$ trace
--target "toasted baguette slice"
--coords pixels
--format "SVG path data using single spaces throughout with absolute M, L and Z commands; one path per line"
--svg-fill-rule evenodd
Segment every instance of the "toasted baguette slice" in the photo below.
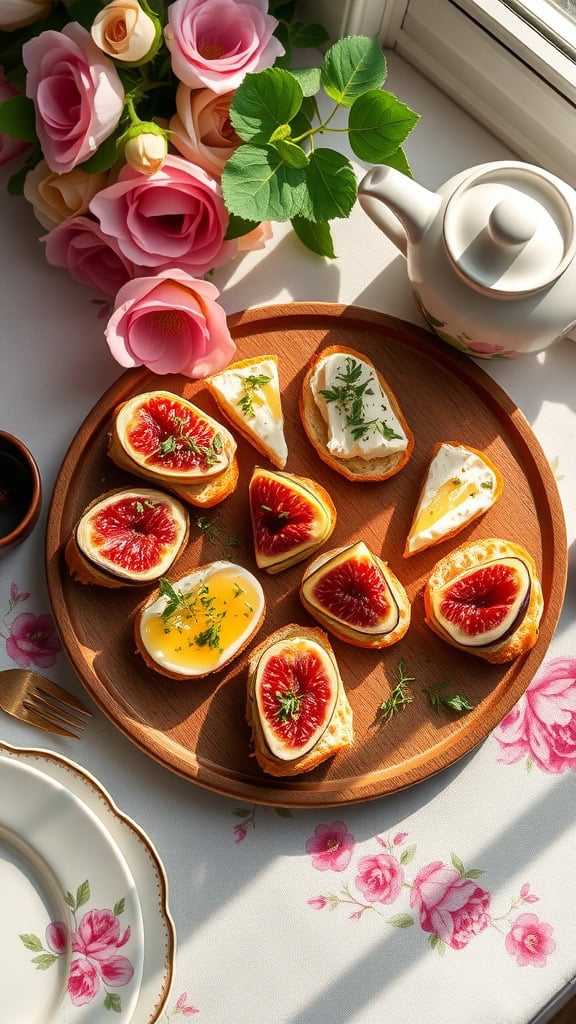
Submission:
M 76 525 L 66 545 L 64 556 L 69 571 L 76 582 L 87 585 L 94 584 L 109 588 L 150 585 L 168 572 L 187 545 L 189 533 L 189 517 L 187 511 L 179 501 L 163 492 L 147 488 L 133 489 L 122 488 L 107 492 L 89 504 Z M 149 557 L 146 564 L 142 565 L 142 558 L 134 569 L 123 563 L 126 544 L 134 548 L 138 540 L 146 536 L 145 529 L 147 522 L 152 542 L 157 535 L 157 542 L 149 545 L 143 553 Z M 173 540 L 168 544 L 166 540 L 166 522 L 158 523 L 156 516 L 150 521 L 149 509 L 152 513 L 156 506 L 164 506 L 172 522 Z M 134 534 L 130 536 L 132 524 L 130 516 L 134 517 Z M 98 514 L 104 519 L 101 524 Z M 155 523 L 159 533 L 155 533 Z
M 206 379 L 206 384 L 221 411 L 227 418 L 258 452 L 262 454 L 277 468 L 283 469 L 286 464 L 288 453 L 285 437 L 278 372 L 278 357 L 274 355 L 265 355 L 252 359 L 247 359 L 230 364 L 222 371 Z
M 310 771 L 340 750 L 352 745 L 354 738 L 352 709 L 347 698 L 335 657 L 326 634 L 320 629 L 289 624 L 271 635 L 253 651 L 249 659 L 246 713 L 247 722 L 251 728 L 254 747 L 254 755 L 260 767 L 269 774 L 277 777 L 291 776 Z M 258 668 L 263 658 L 275 645 L 294 644 L 311 643 L 324 652 L 334 674 L 333 679 L 336 689 L 330 715 L 323 729 L 311 748 L 301 755 L 291 759 L 279 757 L 271 749 L 264 730 L 257 697 Z
M 424 589 L 425 618 L 427 625 L 443 639 L 456 648 L 495 664 L 511 661 L 532 648 L 538 639 L 539 624 L 543 609 L 543 595 L 535 563 L 531 555 L 519 544 L 496 538 L 489 538 L 462 545 L 436 563 Z M 449 585 L 489 565 L 500 563 L 501 569 L 491 579 L 489 574 L 484 583 L 484 601 L 476 606 L 470 604 L 470 617 L 476 615 L 480 620 L 483 608 L 490 607 L 487 598 L 492 587 L 495 607 L 502 607 L 508 600 L 508 611 L 500 626 L 467 639 L 458 627 L 459 618 L 466 615 L 465 605 L 467 594 L 461 590 L 454 603 L 455 614 L 450 621 L 445 613 L 451 614 L 450 603 L 442 605 Z M 468 593 L 474 582 L 473 577 L 466 588 Z M 498 628 L 504 631 L 498 635 Z
M 159 588 L 135 610 L 134 633 L 136 648 L 148 667 L 169 678 L 179 680 L 199 679 L 222 669 L 241 654 L 260 628 L 264 620 L 266 608 L 264 592 L 257 578 L 241 565 L 222 560 L 206 564 L 173 582 L 163 580 Z
M 120 442 L 114 424 L 109 437 L 108 454 L 115 464 L 134 475 L 151 482 L 174 494 L 186 503 L 200 507 L 211 507 L 221 502 L 234 491 L 238 483 L 239 473 L 236 455 L 232 456 L 226 469 L 220 474 L 192 484 L 182 484 L 175 481 L 171 478 L 160 478 L 155 474 L 136 463 L 126 452 Z
M 343 546 L 321 554 L 307 565 L 300 587 L 300 596 L 302 603 L 311 616 L 334 636 L 354 646 L 373 649 L 381 649 L 391 646 L 402 638 L 408 630 L 411 618 L 411 606 L 404 587 L 385 562 L 369 550 L 363 541 L 355 544 Z M 382 587 L 378 608 L 373 621 L 362 629 L 330 613 L 330 609 L 323 607 L 315 591 L 315 586 L 323 580 L 329 594 L 333 596 L 339 585 L 356 593 L 366 584 L 369 572 L 372 572 L 375 586 Z M 363 571 L 359 577 L 350 572 L 355 559 L 361 564 Z M 389 593 L 391 601 L 386 601 Z
M 364 482 L 375 482 L 384 480 L 400 471 L 410 459 L 414 445 L 414 438 L 391 387 L 383 376 L 365 355 L 344 346 L 332 346 L 324 349 L 313 358 L 306 369 L 300 399 L 300 411 L 303 425 L 308 438 L 322 460 L 334 470 L 351 481 Z M 375 457 L 368 458 L 357 455 L 351 458 L 341 458 L 329 450 L 329 433 L 327 424 L 315 400 L 312 382 L 317 371 L 326 358 L 337 354 L 342 354 L 356 361 L 360 361 L 370 367 L 387 399 L 387 405 L 399 425 L 407 443 L 403 449 Z
M 409 557 L 454 536 L 473 520 L 482 515 L 500 498 L 503 490 L 503 477 L 499 470 L 485 453 L 460 442 L 445 441 L 435 445 L 432 457 L 422 484 L 411 527 L 407 539 L 403 557 Z

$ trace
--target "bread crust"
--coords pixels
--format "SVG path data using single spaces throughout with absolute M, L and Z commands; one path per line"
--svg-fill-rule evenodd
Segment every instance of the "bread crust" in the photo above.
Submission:
M 146 580 L 130 580 L 115 575 L 98 566 L 89 559 L 80 548 L 77 541 L 77 529 L 82 518 L 93 508 L 109 497 L 126 493 L 131 488 L 118 488 L 106 492 L 95 499 L 87 506 L 76 524 L 64 550 L 64 559 L 71 576 L 77 582 L 84 585 L 97 585 L 111 589 L 117 589 L 125 587 L 148 587 L 154 584 L 156 577 Z M 185 549 L 189 540 L 190 521 L 185 509 L 180 506 L 186 520 L 186 529 L 182 540 L 169 565 L 161 571 L 166 572 L 173 566 Z
M 276 467 L 281 470 L 286 466 L 286 460 L 279 457 L 278 453 L 268 446 L 260 436 L 254 432 L 247 429 L 248 423 L 245 417 L 235 409 L 232 404 L 225 403 L 222 396 L 214 385 L 213 378 L 217 378 L 221 374 L 214 374 L 213 377 L 206 378 L 205 383 L 210 393 L 214 399 L 220 411 L 247 441 L 253 447 Z M 273 361 L 278 369 L 278 357 L 274 355 L 263 355 L 258 357 L 245 359 L 228 365 L 223 372 L 233 371 L 235 369 L 243 369 L 263 360 Z
M 235 651 L 233 655 L 215 668 L 202 673 L 196 673 L 189 675 L 173 671 L 155 661 L 149 654 L 142 641 L 141 632 L 141 624 L 144 611 L 160 597 L 160 591 L 158 587 L 154 592 L 138 605 L 134 613 L 134 638 L 137 652 L 143 659 L 148 668 L 168 678 L 182 682 L 193 682 L 207 677 L 221 671 L 240 656 L 253 639 L 263 624 L 266 613 L 266 605 L 264 601 L 259 619 L 254 622 L 253 628 L 241 646 Z M 201 572 L 208 569 L 214 563 L 206 563 L 194 571 Z M 173 585 L 177 586 L 179 580 L 174 580 Z
M 246 719 L 251 729 L 254 748 L 254 756 L 262 770 L 275 777 L 293 776 L 310 771 L 342 749 L 351 746 L 354 740 L 352 709 L 346 695 L 334 654 L 327 636 L 322 630 L 314 627 L 305 627 L 294 624 L 288 624 L 270 635 L 254 649 L 249 658 L 248 671 L 246 711 Z M 290 761 L 284 761 L 277 758 L 269 751 L 264 737 L 256 704 L 255 692 L 256 672 L 259 661 L 268 648 L 277 642 L 294 637 L 312 640 L 319 644 L 330 656 L 333 662 L 338 682 L 338 694 L 333 714 L 326 728 L 313 748 L 301 757 Z
M 498 538 L 487 538 L 462 545 L 437 562 L 433 568 L 424 590 L 425 622 L 438 636 L 458 649 L 481 658 L 493 664 L 501 664 L 515 659 L 532 648 L 538 639 L 539 625 L 544 605 L 541 586 L 534 560 L 526 550 L 516 543 Z M 518 628 L 501 642 L 482 649 L 459 644 L 443 628 L 435 617 L 432 600 L 434 592 L 469 569 L 478 568 L 485 563 L 497 559 L 512 557 L 521 558 L 528 570 L 531 584 L 528 608 Z
M 366 649 L 383 649 L 391 646 L 400 640 L 407 632 L 411 619 L 411 605 L 403 585 L 391 570 L 386 562 L 370 551 L 371 557 L 380 569 L 389 585 L 398 607 L 399 617 L 397 626 L 388 633 L 379 636 L 365 633 L 331 619 L 328 615 L 323 615 L 305 598 L 304 583 L 322 565 L 354 544 L 333 549 L 316 557 L 306 566 L 300 587 L 300 599 L 307 612 L 322 626 L 337 638 L 353 646 Z
M 504 479 L 499 469 L 484 452 L 460 441 L 446 440 L 435 444 L 427 470 L 422 481 L 411 526 L 407 536 L 406 545 L 402 556 L 408 558 L 420 553 L 454 536 L 476 519 L 485 514 L 496 502 L 501 497 L 504 486 Z M 440 449 L 444 445 L 463 448 L 479 457 L 493 473 L 496 481 L 491 497 L 491 501 L 489 505 L 479 510 L 456 527 L 442 536 L 423 545 L 416 551 L 408 551 L 408 545 L 413 526 L 416 521 L 426 486 L 430 465 Z
M 313 479 L 280 471 L 272 471 L 255 467 L 252 479 L 260 471 L 281 478 L 289 483 L 292 481 L 309 491 L 321 506 L 326 514 L 329 522 L 327 531 L 322 538 L 304 552 L 291 557 L 289 552 L 284 557 L 265 565 L 259 560 L 259 553 L 255 549 L 255 556 L 259 568 L 271 575 L 282 571 L 303 560 L 308 557 L 329 539 L 335 529 L 337 517 L 337 511 L 331 496 L 323 486 Z
M 405 466 L 411 457 L 414 446 L 414 437 L 403 414 L 397 399 L 389 384 L 367 356 L 351 348 L 339 345 L 325 348 L 315 355 L 306 368 L 305 375 L 300 396 L 300 413 L 305 433 L 321 459 L 334 470 L 347 479 L 356 482 L 379 482 L 396 474 Z M 310 385 L 311 378 L 320 362 L 327 357 L 339 353 L 349 355 L 369 365 L 375 373 L 384 392 L 408 439 L 407 448 L 403 451 L 370 460 L 355 457 L 351 459 L 339 459 L 327 450 L 328 434 L 325 422 L 315 402 Z
M 235 490 L 239 477 L 238 463 L 235 453 L 231 456 L 228 467 L 219 474 L 193 484 L 182 484 L 168 478 L 160 476 L 136 463 L 126 452 L 119 438 L 116 425 L 117 415 L 122 405 L 115 410 L 113 423 L 108 440 L 108 455 L 116 465 L 137 477 L 146 480 L 167 491 L 189 504 L 197 507 L 208 508 L 220 503 Z

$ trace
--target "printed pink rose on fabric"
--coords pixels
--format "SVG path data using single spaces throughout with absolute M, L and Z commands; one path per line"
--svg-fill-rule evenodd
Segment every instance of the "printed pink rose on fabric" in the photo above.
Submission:
M 509 765 L 529 755 L 541 769 L 551 774 L 559 774 L 568 769 L 576 770 L 576 658 L 552 658 L 536 675 L 520 700 L 502 721 L 493 734 L 501 749 L 499 760 Z
M 72 937 L 72 950 L 99 962 L 109 960 L 115 953 L 116 949 L 124 945 L 130 937 L 130 927 L 126 929 L 121 936 L 120 931 L 120 923 L 118 918 L 111 910 L 92 910 L 83 915 L 75 932 Z
M 45 256 L 50 264 L 67 269 L 73 279 L 82 284 L 97 290 L 109 296 L 114 296 L 123 285 L 142 270 L 124 256 L 113 238 L 104 235 L 96 221 L 84 216 L 77 216 L 69 219 L 54 228 L 40 240 L 46 243 Z
M 323 871 L 327 870 L 342 871 L 348 867 L 355 847 L 355 839 L 342 821 L 335 821 L 328 825 L 318 825 L 313 836 L 306 841 L 305 849 L 311 856 L 313 866 L 318 870 Z
M 188 1003 L 188 996 L 187 992 L 183 992 L 179 997 L 176 1003 L 176 1008 L 181 1015 L 189 1017 L 199 1012 L 198 1009 Z
M 11 625 L 10 634 L 6 640 L 6 651 L 9 657 L 21 667 L 27 669 L 31 664 L 41 668 L 51 667 L 55 662 L 57 656 L 61 649 L 61 644 L 57 634 L 52 616 L 48 614 L 37 616 L 24 612 L 15 617 Z
M 356 886 L 368 902 L 373 903 L 391 904 L 395 901 L 401 891 L 404 880 L 404 872 L 398 861 L 393 857 L 387 854 L 364 856 L 358 859 L 358 874 L 355 880 Z
M 29 143 L 18 140 L 0 131 L 0 166 L 1 166 L 11 161 L 29 149 Z M 0 104 L 6 100 L 18 95 L 18 90 L 10 83 L 5 78 L 3 68 L 0 67 Z
M 100 987 L 100 981 L 97 969 L 90 961 L 84 958 L 77 958 L 72 961 L 67 984 L 67 990 L 73 1004 L 77 1006 L 85 1005 L 94 999 Z
M 122 366 L 131 367 L 145 365 L 154 372 L 160 374 L 176 372 L 195 378 L 212 374 L 228 364 L 237 349 L 229 331 L 225 311 L 216 301 L 220 293 L 212 283 L 194 278 L 182 271 L 168 270 L 153 277 L 142 277 L 129 282 L 118 292 L 114 310 L 105 331 L 107 341 L 113 356 Z
M 490 894 L 478 886 L 475 881 L 461 876 L 460 872 L 440 861 L 435 861 L 424 867 L 416 876 L 410 893 L 410 907 L 416 907 L 419 914 L 420 925 L 423 930 L 438 935 L 441 940 L 455 949 L 464 948 L 472 938 L 485 929 L 489 923 Z
M 88 31 L 75 22 L 71 22 L 60 32 L 49 30 L 27 41 L 22 48 L 23 60 L 27 70 L 26 94 L 35 103 L 36 127 L 44 158 L 52 171 L 65 173 L 89 158 L 117 127 L 123 109 L 124 91 L 114 64 L 95 45 Z
M 516 958 L 518 966 L 529 966 L 542 967 L 546 965 L 547 957 L 556 950 L 556 942 L 551 937 L 553 930 L 552 926 L 543 922 L 533 913 L 523 913 L 512 924 L 510 932 L 506 935 L 505 942 L 506 950 Z
M 268 0 L 177 0 L 168 6 L 168 22 L 165 29 L 166 44 L 171 54 L 172 68 L 178 80 L 195 89 L 206 87 L 218 94 L 236 89 L 247 74 L 272 66 L 277 57 L 284 53 L 284 48 L 272 34 L 279 22 L 268 13 Z
M 170 120 L 171 143 L 183 156 L 216 177 L 220 177 L 226 162 L 241 142 L 232 126 L 229 117 L 229 109 L 234 93 L 216 94 L 208 89 L 200 89 L 192 90 L 181 83 L 176 90 L 176 113 Z
M 223 201 L 219 182 L 202 169 L 180 157 L 168 155 L 160 171 L 150 175 L 139 174 L 129 166 L 122 167 L 118 181 L 98 193 L 90 202 L 90 210 L 97 219 L 104 234 L 113 238 L 126 258 L 139 265 L 160 270 L 177 267 L 195 276 L 201 276 L 209 270 L 226 262 L 237 254 L 237 242 L 223 240 L 228 226 L 228 214 Z

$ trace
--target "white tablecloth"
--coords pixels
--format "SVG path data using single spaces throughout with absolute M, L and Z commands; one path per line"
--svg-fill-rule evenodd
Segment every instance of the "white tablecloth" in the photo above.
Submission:
M 576 820 L 576 639 L 574 541 L 576 533 L 576 467 L 574 462 L 576 347 L 565 341 L 538 357 L 483 364 L 523 409 L 554 470 L 566 514 L 571 560 L 566 600 L 559 627 L 542 666 L 516 711 L 474 752 L 438 776 L 398 795 L 340 809 L 282 811 L 238 804 L 175 776 L 132 746 L 97 709 L 80 743 L 55 737 L 0 716 L 0 738 L 21 746 L 49 746 L 86 766 L 151 837 L 166 867 L 178 941 L 174 987 L 161 1022 L 193 1017 L 204 1024 L 446 1024 L 528 1024 L 576 974 Z M 42 519 L 27 542 L 0 561 L 0 669 L 26 659 L 21 641 L 31 621 L 18 616 L 50 616 L 43 564 L 44 529 L 50 492 L 69 441 L 95 401 L 121 372 L 108 353 L 96 297 L 45 262 L 38 237 L 42 233 L 24 199 L 9 198 L 1 189 L 0 425 L 28 442 L 40 466 L 44 489 Z M 421 323 L 408 286 L 404 261 L 357 207 L 349 220 L 335 224 L 336 262 L 310 256 L 287 230 L 278 227 L 266 250 L 243 258 L 214 274 L 226 311 L 296 299 L 353 303 Z M 423 115 L 407 147 L 416 179 L 433 189 L 460 168 L 513 155 L 396 57 L 389 60 L 388 87 Z M 86 697 L 46 619 L 42 619 L 45 640 L 30 656 L 31 666 Z

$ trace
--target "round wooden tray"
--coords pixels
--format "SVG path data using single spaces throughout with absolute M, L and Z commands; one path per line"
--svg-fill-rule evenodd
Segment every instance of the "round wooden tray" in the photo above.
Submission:
M 228 318 L 240 358 L 272 353 L 278 354 L 289 459 L 285 470 L 316 479 L 326 487 L 337 506 L 338 518 L 330 548 L 361 539 L 387 561 L 406 587 L 414 611 L 407 636 L 386 652 L 364 651 L 333 639 L 333 646 L 354 712 L 355 745 L 307 774 L 284 780 L 265 776 L 251 756 L 249 730 L 244 718 L 247 651 L 226 669 L 198 682 L 175 682 L 148 669 L 133 649 L 132 611 L 148 592 L 135 587 L 115 591 L 75 584 L 66 571 L 62 551 L 76 522 L 89 502 L 111 488 L 134 482 L 107 457 L 106 446 L 113 407 L 133 395 L 160 387 L 183 395 L 217 418 L 221 418 L 202 381 L 192 382 L 176 375 L 159 378 L 144 369 L 126 372 L 88 415 L 69 448 L 54 488 L 47 528 L 47 580 L 54 614 L 67 653 L 88 692 L 113 723 L 143 751 L 180 775 L 225 795 L 275 806 L 332 806 L 377 797 L 421 781 L 456 761 L 484 738 L 519 699 L 545 655 L 559 617 L 566 584 L 567 554 L 564 520 L 555 480 L 544 455 L 522 413 L 490 377 L 467 358 L 453 353 L 428 333 L 408 323 L 370 310 L 339 305 L 299 303 L 248 310 Z M 539 641 L 528 654 L 508 665 L 493 666 L 442 643 L 424 624 L 422 589 L 433 564 L 457 543 L 495 535 L 523 544 L 534 556 L 541 576 L 545 605 Z M 365 352 L 391 383 L 416 439 L 411 463 L 389 481 L 373 484 L 352 483 L 328 469 L 303 434 L 297 405 L 305 363 L 324 346 L 340 344 Z M 454 539 L 406 560 L 402 553 L 418 492 L 436 441 L 458 440 L 485 451 L 504 473 L 505 489 L 501 501 Z M 205 511 L 191 507 L 191 538 L 188 548 L 169 575 L 175 580 L 194 567 L 229 555 L 256 573 L 247 497 L 248 483 L 254 466 L 264 460 L 239 437 L 240 480 L 236 492 L 218 507 Z M 297 595 L 303 563 L 275 576 L 259 573 L 267 598 L 266 620 L 254 644 L 287 622 L 313 625 Z M 422 688 L 443 682 L 476 705 L 464 717 L 434 713 Z M 413 702 L 385 723 L 377 718 L 378 705 L 392 692 L 400 659 L 412 677 Z

